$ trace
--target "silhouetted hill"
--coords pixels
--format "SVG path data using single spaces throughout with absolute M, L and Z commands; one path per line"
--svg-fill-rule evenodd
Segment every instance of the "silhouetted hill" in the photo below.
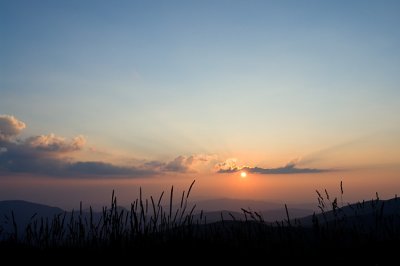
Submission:
M 400 216 L 400 200 L 396 198 L 388 200 L 374 200 L 351 204 L 337 209 L 332 212 L 327 205 L 325 213 L 318 211 L 315 216 L 312 215 L 313 211 L 311 204 L 295 205 L 298 206 L 310 206 L 310 209 L 296 208 L 288 206 L 289 215 L 292 222 L 296 218 L 303 226 L 311 226 L 313 223 L 313 219 L 317 218 L 321 222 L 330 222 L 336 219 L 346 219 L 346 223 L 350 226 L 357 221 L 361 221 L 365 224 L 371 224 L 377 215 L 384 217 L 396 215 Z M 242 208 L 254 213 L 257 212 L 261 217 L 264 222 L 271 223 L 288 219 L 284 205 L 278 203 L 259 201 L 235 199 L 217 199 L 213 200 L 201 201 L 197 204 L 194 220 L 199 219 L 201 210 L 204 210 L 202 216 L 207 218 L 202 222 L 213 223 L 223 221 L 230 221 L 234 220 L 239 222 L 254 219 L 249 215 L 246 216 Z M 9 200 L 5 201 L 0 201 L 0 229 L 4 232 L 13 232 L 12 212 L 13 210 L 15 223 L 21 235 L 27 224 L 35 220 L 46 219 L 51 220 L 57 215 L 65 215 L 68 220 L 71 216 L 73 212 L 67 212 L 60 208 L 19 200 Z M 98 222 L 103 212 L 92 212 L 92 219 Z M 90 214 L 87 208 L 82 213 L 82 218 L 89 218 Z M 126 209 L 118 206 L 119 212 Z M 75 217 L 79 214 L 79 210 L 74 212 Z
M 326 209 L 324 212 L 320 211 L 319 213 L 314 216 L 312 215 L 299 219 L 302 225 L 309 226 L 313 224 L 313 219 L 317 218 L 319 221 L 326 222 L 338 221 L 342 220 L 346 222 L 349 227 L 356 223 L 361 223 L 365 225 L 370 225 L 376 222 L 377 219 L 381 219 L 392 218 L 398 222 L 400 219 L 400 201 L 397 197 L 387 200 L 374 200 L 366 201 L 350 204 L 334 210 L 330 204 L 326 205 Z
M 13 211 L 16 220 L 24 220 L 29 219 L 35 214 L 40 217 L 50 217 L 64 212 L 64 210 L 60 208 L 26 201 L 20 200 L 7 200 L 5 201 L 0 201 L 0 213 L 2 216 L 7 215 L 11 216 L 11 212 Z
M 64 210 L 57 207 L 53 207 L 41 204 L 20 200 L 7 200 L 5 201 L 0 201 L 0 227 L 6 232 L 10 232 L 15 229 L 13 229 L 13 222 L 12 213 L 14 216 L 14 221 L 16 222 L 17 228 L 20 232 L 24 230 L 26 225 L 32 220 L 43 217 L 45 219 L 52 219 L 56 215 L 64 213 Z
M 329 210 L 329 203 L 325 203 L 325 212 L 295 220 L 294 215 L 289 209 L 290 222 L 288 220 L 283 206 L 279 215 L 285 212 L 281 223 L 260 222 L 254 210 L 245 207 L 241 212 L 222 211 L 205 212 L 207 223 L 196 223 L 200 214 L 184 216 L 182 224 L 179 208 L 177 212 L 159 205 L 152 217 L 151 213 L 155 211 L 140 203 L 128 212 L 114 204 L 103 212 L 91 213 L 78 211 L 73 214 L 54 207 L 22 201 L 10 201 L 0 202 L 0 214 L 4 223 L 2 227 L 6 226 L 11 232 L 2 235 L 0 239 L 0 253 L 8 255 L 15 250 L 26 252 L 30 255 L 44 255 L 57 253 L 61 256 L 78 255 L 86 254 L 88 258 L 103 258 L 104 253 L 113 258 L 126 255 L 130 257 L 134 254 L 144 254 L 149 251 L 163 258 L 169 256 L 178 250 L 183 254 L 192 254 L 193 258 L 201 253 L 222 258 L 233 258 L 233 254 L 239 258 L 272 258 L 281 260 L 284 258 L 308 261 L 312 258 L 317 264 L 316 256 L 323 260 L 330 258 L 325 264 L 343 265 L 349 257 L 364 265 L 370 262 L 374 265 L 382 265 L 382 258 L 395 257 L 392 249 L 399 250 L 400 201 L 396 198 L 389 200 L 374 200 L 345 206 L 341 209 L 334 204 L 334 210 Z M 44 227 L 40 226 L 27 230 L 25 239 L 23 235 L 22 224 L 21 219 L 27 223 L 35 219 L 45 220 Z M 18 237 L 12 231 L 12 210 L 18 227 Z M 60 214 L 66 217 L 66 223 L 58 223 Z M 269 210 L 262 216 L 270 215 L 276 210 Z
M 226 221 L 236 220 L 237 221 L 246 221 L 246 216 L 243 211 L 237 212 L 238 211 L 219 210 L 217 211 L 207 211 L 202 213 L 206 218 L 207 223 L 219 222 L 222 219 Z M 286 211 L 284 208 L 256 212 L 261 216 L 263 221 L 268 222 L 272 222 L 279 221 L 283 220 L 287 218 Z M 309 215 L 313 213 L 313 210 L 309 209 L 299 209 L 289 208 L 290 218 L 292 219 L 297 218 L 301 218 Z M 200 217 L 200 213 L 198 212 L 194 217 L 194 221 L 195 220 Z M 247 219 L 251 220 L 252 218 L 247 214 Z
M 238 199 L 222 198 L 220 199 L 214 199 L 199 201 L 195 202 L 197 206 L 196 210 L 202 210 L 206 212 L 220 211 L 224 210 L 236 212 L 241 212 L 241 207 L 246 209 L 250 208 L 257 211 L 263 211 L 282 208 L 282 204 L 273 202 L 259 201 L 256 200 Z
M 272 202 L 259 200 L 241 199 L 223 198 L 218 199 L 213 199 L 196 201 L 194 202 L 197 206 L 196 210 L 211 211 L 218 211 L 222 210 L 233 211 L 237 211 L 241 212 L 241 208 L 247 209 L 251 209 L 257 211 L 264 211 L 275 210 L 284 208 L 285 203 Z M 316 210 L 316 203 L 292 203 L 287 205 L 289 208 L 298 209 L 307 209 Z
M 202 210 L 207 218 L 207 222 L 216 222 L 221 220 L 221 211 L 225 220 L 245 220 L 246 218 L 242 209 L 256 212 L 261 215 L 263 220 L 267 222 L 272 222 L 279 221 L 286 218 L 285 204 L 281 203 L 244 199 L 238 199 L 222 198 L 220 199 L 213 199 L 196 202 L 196 213 L 198 213 Z M 312 214 L 316 209 L 316 204 L 306 203 L 301 204 L 292 204 L 288 205 L 288 208 L 291 218 L 301 218 Z
M 39 221 L 43 220 L 44 222 L 49 221 L 50 224 L 55 216 L 65 216 L 65 220 L 68 222 L 73 214 L 75 218 L 79 216 L 79 206 L 76 210 L 70 211 L 66 211 L 60 208 L 21 200 L 6 200 L 4 201 L 0 201 L 0 237 L 7 237 L 9 233 L 14 232 L 12 213 L 14 216 L 14 220 L 16 224 L 19 236 L 23 236 L 27 225 L 35 221 Z M 90 214 L 89 208 L 82 210 L 82 218 L 89 220 L 91 215 L 94 222 L 98 222 L 102 216 L 102 212 L 93 212 Z M 123 207 L 118 207 L 118 212 L 128 210 Z

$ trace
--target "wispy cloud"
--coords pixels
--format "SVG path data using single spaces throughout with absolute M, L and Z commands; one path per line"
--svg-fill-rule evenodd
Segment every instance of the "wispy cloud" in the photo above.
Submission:
M 236 159 L 232 158 L 227 160 L 216 165 L 217 171 L 219 173 L 233 173 L 241 171 L 245 171 L 249 173 L 254 173 L 266 175 L 271 174 L 292 174 L 311 173 L 309 174 L 316 173 L 320 173 L 334 171 L 333 169 L 307 168 L 300 168 L 295 165 L 297 163 L 291 162 L 286 165 L 282 167 L 272 168 L 265 168 L 254 166 L 256 167 L 244 166 L 238 166 L 236 163 Z

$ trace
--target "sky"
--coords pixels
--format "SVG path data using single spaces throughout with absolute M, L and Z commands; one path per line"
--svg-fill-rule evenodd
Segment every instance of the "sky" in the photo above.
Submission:
M 349 201 L 372 198 L 377 192 L 388 199 L 400 191 L 400 24 L 400 1 L 239 1 L 92 1 L 0 0 L 0 199 L 22 199 L 68 207 L 75 206 L 81 200 L 95 204 L 107 202 L 113 188 L 125 203 L 134 200 L 140 187 L 149 194 L 157 194 L 173 185 L 184 190 L 195 180 L 193 199 L 218 198 L 246 198 L 285 202 L 307 202 L 316 200 L 315 190 L 325 188 L 336 193 L 342 180 Z M 247 172 L 246 178 L 241 177 L 241 172 Z

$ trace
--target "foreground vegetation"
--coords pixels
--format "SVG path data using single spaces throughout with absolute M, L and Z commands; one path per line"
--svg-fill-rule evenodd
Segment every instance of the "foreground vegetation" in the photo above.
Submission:
M 183 191 L 179 198 L 179 204 L 175 206 L 173 186 L 166 197 L 164 192 L 157 198 L 143 199 L 141 191 L 139 198 L 132 203 L 129 210 L 119 208 L 116 197 L 113 192 L 110 206 L 102 209 L 101 217 L 96 217 L 90 207 L 89 213 L 82 212 L 82 206 L 78 212 L 60 214 L 50 220 L 32 216 L 31 221 L 22 232 L 18 228 L 12 212 L 9 217 L 14 229 L 11 233 L 2 232 L 0 251 L 3 256 L 14 252 L 30 254 L 31 258 L 56 255 L 86 256 L 92 259 L 108 257 L 113 259 L 150 254 L 150 260 L 156 255 L 165 260 L 169 258 L 178 260 L 179 256 L 193 255 L 198 259 L 218 258 L 227 261 L 234 261 L 238 259 L 251 260 L 306 260 L 310 263 L 334 264 L 353 260 L 359 263 L 375 265 L 381 265 L 396 257 L 394 250 L 400 250 L 400 214 L 398 206 L 397 197 L 390 202 L 391 212 L 385 212 L 389 203 L 378 198 L 370 201 L 344 206 L 342 185 L 340 205 L 337 198 L 331 199 L 327 191 L 323 193 L 317 192 L 320 212 L 304 219 L 292 219 L 286 207 L 287 219 L 273 223 L 266 222 L 258 212 L 242 208 L 245 219 L 238 220 L 233 217 L 221 217 L 221 222 L 207 223 L 207 217 L 201 212 L 195 215 L 196 205 L 191 205 L 188 201 L 194 181 L 187 192 Z M 162 203 L 165 196 L 169 203 L 166 208 Z M 393 205 L 398 208 L 393 212 Z

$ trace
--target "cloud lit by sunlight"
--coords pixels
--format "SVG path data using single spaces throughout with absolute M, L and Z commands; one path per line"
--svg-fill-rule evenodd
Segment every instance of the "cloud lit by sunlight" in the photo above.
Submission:
M 13 116 L 7 115 L 0 115 L 0 141 L 8 141 L 15 137 L 26 127 L 25 123 L 17 119 Z
M 69 141 L 62 137 L 57 136 L 52 133 L 48 135 L 42 135 L 28 138 L 25 141 L 26 144 L 34 148 L 46 151 L 63 152 L 68 152 L 81 150 L 84 146 L 86 142 L 85 136 L 80 135 L 76 137 Z
M 244 165 L 240 166 L 237 165 L 237 160 L 232 158 L 220 163 L 215 166 L 217 170 L 217 173 L 232 173 L 239 172 L 263 174 L 286 174 L 315 173 L 319 173 L 335 171 L 334 169 L 307 168 L 301 168 L 297 167 L 295 161 L 292 161 L 282 167 L 271 168 L 253 167 L 248 166 Z

